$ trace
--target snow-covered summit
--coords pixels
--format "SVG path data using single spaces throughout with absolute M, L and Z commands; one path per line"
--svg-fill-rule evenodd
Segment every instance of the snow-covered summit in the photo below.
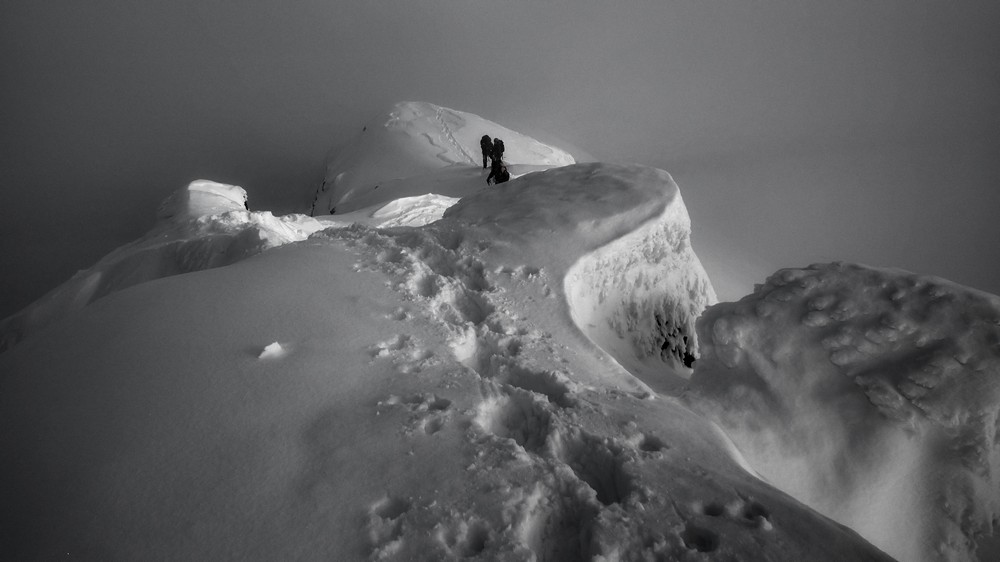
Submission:
M 439 182 L 441 168 L 452 168 L 452 172 L 464 178 L 470 178 L 470 167 L 481 168 L 482 159 L 479 141 L 484 134 L 505 140 L 504 160 L 510 164 L 512 174 L 575 163 L 573 157 L 564 150 L 550 146 L 477 115 L 424 102 L 400 102 L 375 121 L 366 125 L 358 136 L 339 152 L 328 165 L 324 182 L 313 201 L 313 215 L 319 215 L 349 212 L 378 203 L 392 200 L 384 195 L 388 182 L 396 182 L 389 189 L 395 197 L 433 193 L 451 196 L 466 196 L 469 183 Z M 419 177 L 435 172 L 435 177 L 421 182 Z M 398 185 L 405 180 L 406 186 Z

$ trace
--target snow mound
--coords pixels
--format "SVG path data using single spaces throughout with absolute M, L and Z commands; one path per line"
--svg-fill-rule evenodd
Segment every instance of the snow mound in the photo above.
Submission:
M 213 215 L 235 210 L 245 210 L 248 198 L 245 190 L 238 186 L 224 184 L 208 180 L 200 179 L 192 182 L 185 188 L 176 191 L 162 203 L 157 214 L 158 218 L 180 220 L 200 217 L 207 215 Z
M 484 133 L 492 138 L 501 137 L 505 143 L 505 160 L 511 164 L 532 166 L 536 169 L 573 164 L 574 160 L 570 154 L 476 115 L 423 102 L 401 102 L 393 107 L 386 116 L 365 126 L 361 134 L 335 156 L 328 166 L 324 182 L 313 201 L 313 214 L 318 215 L 349 212 L 390 200 L 375 191 L 381 187 L 383 193 L 395 191 L 385 187 L 387 183 L 421 176 L 447 168 L 457 168 L 454 173 L 478 178 L 483 165 L 479 141 Z M 405 194 L 438 193 L 449 195 L 465 195 L 422 186 L 416 193 Z M 482 179 L 472 184 L 478 187 Z
M 30 334 L 66 315 L 110 294 L 135 285 L 164 277 L 232 264 L 271 248 L 306 239 L 311 234 L 325 227 L 324 223 L 303 215 L 290 215 L 275 217 L 270 211 L 252 212 L 245 210 L 246 193 L 242 188 L 199 179 L 173 194 L 161 205 L 156 226 L 142 238 L 113 251 L 87 270 L 83 270 L 23 310 L 0 323 L 0 351 L 9 348 Z
M 971 560 L 978 536 L 992 534 L 1000 518 L 1000 298 L 945 281 L 901 272 L 842 263 L 779 271 L 747 298 L 709 308 L 697 323 L 703 356 L 696 366 L 689 397 L 696 407 L 714 416 L 757 471 L 807 505 L 851 527 L 900 560 Z

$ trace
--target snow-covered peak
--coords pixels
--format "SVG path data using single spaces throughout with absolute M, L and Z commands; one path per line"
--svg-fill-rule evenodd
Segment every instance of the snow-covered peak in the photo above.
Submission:
M 978 536 L 987 535 L 1000 516 L 1000 446 L 997 439 L 1000 415 L 1000 298 L 943 280 L 900 271 L 845 264 L 831 264 L 779 271 L 740 302 L 715 305 L 697 323 L 703 355 L 693 373 L 690 399 L 699 409 L 711 413 L 764 477 L 819 511 L 851 527 L 900 560 L 969 560 Z
M 401 102 L 372 122 L 368 123 L 357 137 L 337 153 L 328 166 L 324 182 L 313 202 L 313 214 L 318 215 L 349 212 L 404 195 L 421 195 L 420 191 L 386 196 L 386 183 L 405 178 L 414 178 L 449 167 L 456 167 L 459 174 L 475 169 L 482 169 L 483 160 L 479 142 L 483 135 L 503 139 L 505 143 L 504 160 L 516 171 L 520 166 L 541 169 L 575 163 L 573 157 L 564 150 L 550 146 L 474 114 L 422 102 Z M 462 196 L 468 193 L 439 188 L 431 192 L 452 196 Z

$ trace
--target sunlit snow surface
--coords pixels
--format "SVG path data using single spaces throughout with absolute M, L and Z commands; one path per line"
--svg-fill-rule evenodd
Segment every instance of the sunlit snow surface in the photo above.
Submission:
M 800 474 L 783 483 L 749 446 L 754 434 L 738 420 L 764 428 L 770 420 L 714 384 L 755 354 L 754 339 L 729 336 L 696 319 L 716 296 L 692 248 L 689 219 L 677 187 L 665 172 L 638 166 L 571 163 L 561 152 L 467 114 L 428 104 L 400 104 L 330 164 L 335 178 L 317 193 L 317 209 L 338 201 L 337 215 L 276 217 L 242 209 L 241 189 L 205 181 L 171 198 L 150 235 L 111 254 L 27 311 L 58 311 L 22 333 L 0 360 L 0 559 L 349 560 L 353 559 L 610 560 L 884 560 L 888 558 L 857 535 L 754 476 L 753 470 L 867 533 L 882 520 L 836 512 L 807 494 Z M 883 418 L 894 409 L 858 407 L 872 424 L 872 442 L 893 444 L 886 454 L 927 454 L 926 442 L 893 437 L 892 431 L 936 433 L 948 447 L 947 430 L 978 440 L 989 431 L 963 433 L 958 418 Z M 490 189 L 473 148 L 483 133 L 503 136 L 509 156 L 521 157 L 520 178 Z M 814 418 L 840 428 L 842 455 L 860 454 L 849 437 L 870 432 L 825 405 Z M 846 464 L 845 501 L 861 497 L 874 478 Z M 984 381 L 980 389 L 954 394 L 949 404 L 987 404 L 992 386 Z M 995 489 L 989 469 L 954 470 L 957 480 Z M 705 414 L 693 413 L 677 395 L 692 375 L 685 355 L 698 356 L 687 400 Z M 980 519 L 994 508 L 957 493 Z M 967 445 L 971 460 L 991 449 L 981 440 Z M 92 292 L 79 279 L 94 279 L 106 291 Z M 960 355 L 964 369 L 984 351 Z M 813 467 L 836 452 L 798 463 Z M 765 439 L 760 450 L 787 453 Z M 898 480 L 898 490 L 921 492 Z M 938 504 L 911 502 L 914 510 Z

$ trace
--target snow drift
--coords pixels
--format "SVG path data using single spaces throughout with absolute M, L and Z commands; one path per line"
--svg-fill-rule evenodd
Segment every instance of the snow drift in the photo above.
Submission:
M 0 355 L 0 558 L 28 560 L 70 556 L 82 559 L 453 559 L 528 560 L 633 559 L 888 560 L 857 535 L 752 476 L 729 439 L 712 424 L 622 367 L 635 362 L 677 370 L 679 333 L 714 295 L 689 246 L 686 210 L 667 174 L 639 166 L 571 165 L 526 175 L 496 188 L 484 189 L 481 165 L 413 157 L 404 170 L 383 167 L 384 152 L 362 143 L 337 159 L 341 181 L 318 195 L 359 204 L 357 188 L 384 172 L 392 189 L 368 190 L 359 223 L 323 217 L 324 230 L 226 265 L 134 283 L 60 318 Z M 438 197 L 403 200 L 429 184 L 460 190 L 464 197 L 429 225 L 379 228 L 368 221 L 405 217 L 408 205 L 431 207 Z M 455 115 L 426 104 L 405 104 L 417 114 L 396 121 L 423 125 L 392 141 L 415 155 L 445 146 L 422 133 Z M 204 228 L 182 228 L 185 237 L 210 238 L 230 220 L 249 218 L 244 209 L 200 216 Z M 504 132 L 509 154 L 518 154 L 518 137 Z M 524 142 L 528 153 L 557 154 Z
M 1000 520 L 1000 298 L 940 280 L 897 271 L 842 264 L 779 271 L 742 301 L 712 306 L 697 323 L 703 356 L 695 368 L 689 399 L 702 411 L 710 413 L 734 440 L 752 466 L 769 480 L 815 509 L 851 527 L 900 560 L 971 560 L 978 536 L 991 535 Z

